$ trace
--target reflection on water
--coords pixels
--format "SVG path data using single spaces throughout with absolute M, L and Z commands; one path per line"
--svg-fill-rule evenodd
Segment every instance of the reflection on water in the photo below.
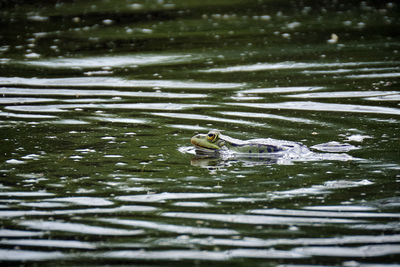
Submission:
M 310 265 L 396 265 L 400 254 L 399 141 L 399 5 L 394 1 L 318 3 L 255 1 L 138 1 L 115 0 L 85 2 L 51 1 L 33 6 L 25 1 L 1 3 L 0 52 L 0 262 L 7 264 L 79 265 L 164 263 L 171 264 Z M 196 155 L 189 138 L 210 129 L 220 129 L 225 134 L 239 139 L 270 138 L 300 142 L 309 148 L 298 153 L 260 156 L 240 155 Z

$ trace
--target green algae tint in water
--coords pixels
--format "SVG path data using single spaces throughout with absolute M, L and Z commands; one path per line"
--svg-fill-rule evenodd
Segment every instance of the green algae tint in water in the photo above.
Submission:
M 318 1 L 110 1 L 30 3 L 26 1 L 0 3 L 0 175 L 0 260 L 3 264 L 78 265 L 118 264 L 221 265 L 235 264 L 252 266 L 277 265 L 400 265 L 400 163 L 399 136 L 400 108 L 399 78 L 400 74 L 399 5 L 396 1 L 378 1 L 322 3 Z M 301 142 L 316 153 L 319 157 L 283 157 L 275 159 L 252 157 L 200 157 L 193 154 L 189 138 L 198 133 L 206 133 L 211 129 L 224 130 L 223 134 L 239 139 L 268 138 Z

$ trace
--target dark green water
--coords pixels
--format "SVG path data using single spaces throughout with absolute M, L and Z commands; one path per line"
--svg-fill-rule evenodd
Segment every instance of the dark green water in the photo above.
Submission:
M 380 266 L 400 264 L 400 90 L 400 33 L 399 4 L 394 1 L 324 1 L 147 1 L 110 0 L 106 1 L 47 1 L 33 4 L 29 1 L 0 2 L 0 261 L 5 264 L 72 265 L 209 265 L 316 265 L 320 266 L 376 264 Z M 203 159 L 190 154 L 190 137 L 211 129 L 224 130 L 224 134 L 240 139 L 271 138 L 301 142 L 309 147 L 325 143 L 343 145 L 342 157 L 327 157 L 313 160 Z

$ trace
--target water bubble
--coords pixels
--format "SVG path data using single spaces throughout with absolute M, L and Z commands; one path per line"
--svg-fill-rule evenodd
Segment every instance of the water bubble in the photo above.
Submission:
M 312 7 L 308 6 L 304 7 L 302 10 L 302 14 L 307 15 L 312 9 Z
M 262 15 L 261 17 L 260 15 L 260 20 L 267 21 L 269 21 L 271 18 L 271 16 L 267 15 Z
M 105 19 L 101 22 L 105 25 L 110 25 L 114 23 L 114 21 L 110 19 Z
M 287 28 L 292 29 L 294 29 L 300 26 L 302 24 L 299 22 L 294 22 L 287 24 Z
M 36 15 L 30 15 L 32 16 L 28 16 L 28 20 L 33 21 L 40 22 L 44 22 L 48 20 L 48 17 L 44 16 Z
M 31 59 L 40 58 L 40 54 L 32 52 L 32 53 L 25 54 L 25 56 L 26 58 Z
M 357 23 L 357 27 L 358 29 L 362 29 L 365 28 L 366 24 L 367 23 L 362 22 L 358 22 L 360 23 Z
M 134 10 L 140 10 L 144 8 L 143 4 L 135 3 L 131 4 L 130 3 L 129 7 Z
M 141 32 L 146 34 L 150 34 L 154 31 L 151 29 L 142 29 Z
M 353 21 L 347 20 L 343 22 L 343 25 L 348 26 L 349 26 L 353 23 L 351 22 Z
M 337 36 L 334 32 L 333 34 L 332 32 L 331 37 L 329 40 L 326 41 L 330 44 L 335 44 L 337 43 L 339 39 L 338 34 Z
M 392 2 L 390 2 L 386 4 L 386 7 L 391 9 L 392 8 L 396 5 Z
M 6 163 L 9 164 L 16 164 L 14 165 L 24 164 L 27 162 L 15 159 L 9 159 L 11 160 L 7 160 Z

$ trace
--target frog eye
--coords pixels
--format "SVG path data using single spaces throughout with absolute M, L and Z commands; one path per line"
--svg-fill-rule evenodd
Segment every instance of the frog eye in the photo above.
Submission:
M 207 140 L 211 142 L 216 142 L 219 138 L 219 132 L 214 131 L 210 131 L 207 135 Z

